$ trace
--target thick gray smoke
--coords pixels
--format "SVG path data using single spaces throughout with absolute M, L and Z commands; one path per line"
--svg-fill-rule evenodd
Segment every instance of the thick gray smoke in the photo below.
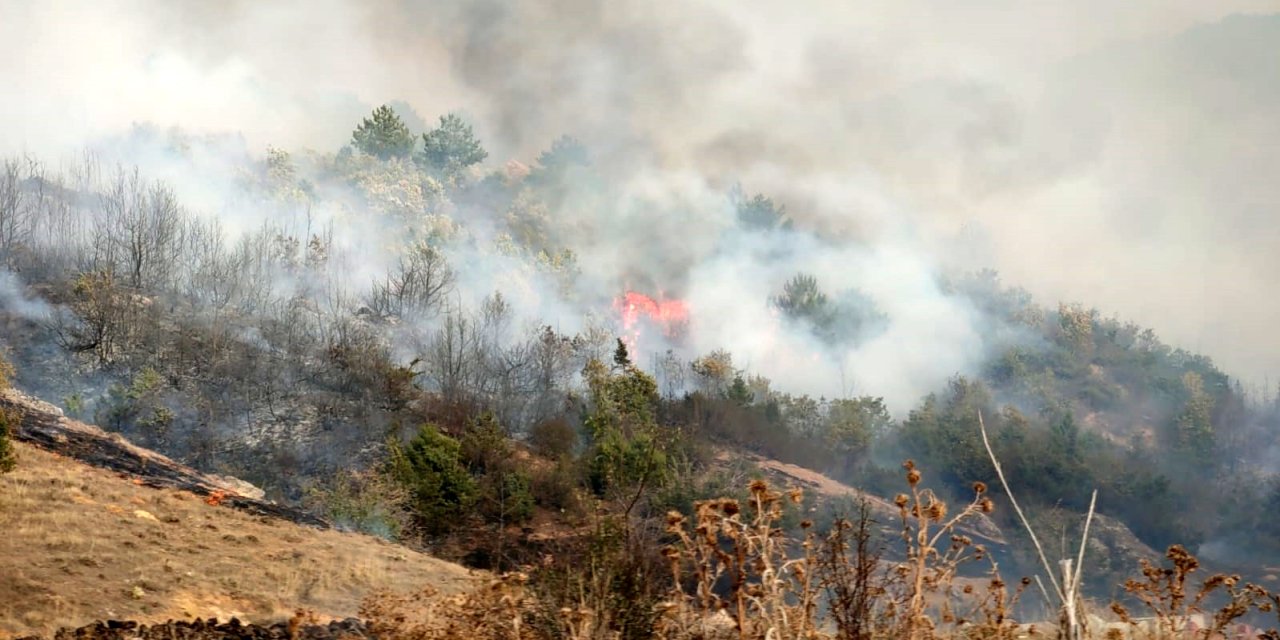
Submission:
M 782 388 L 825 394 L 876 393 L 902 409 L 950 375 L 978 365 L 987 328 L 965 302 L 938 290 L 940 270 L 991 267 L 1048 300 L 1077 300 L 1153 327 L 1171 342 L 1208 353 L 1232 372 L 1256 381 L 1280 369 L 1280 343 L 1271 338 L 1280 310 L 1269 280 L 1280 271 L 1280 182 L 1270 178 L 1280 173 L 1280 59 L 1272 54 L 1280 29 L 1276 2 L 960 3 L 933 1 L 779 3 L 555 0 L 412 2 L 157 2 L 30 3 L 0 0 L 1 151 L 56 157 L 118 135 L 136 122 L 242 135 L 244 153 L 257 157 L 269 146 L 330 152 L 347 141 L 353 124 L 377 104 L 401 99 L 426 120 L 455 109 L 474 121 L 496 168 L 511 159 L 528 163 L 559 134 L 573 134 L 591 149 L 597 168 L 617 189 L 618 209 L 567 212 L 586 295 L 606 300 L 636 276 L 689 300 L 691 346 L 700 353 L 720 347 Z M 766 299 L 797 271 L 813 272 L 826 291 L 860 290 L 887 316 L 885 329 L 836 355 L 779 321 Z M 455 257 L 475 267 L 459 275 L 477 297 L 500 287 L 533 317 L 576 324 L 579 310 L 562 306 L 545 277 L 523 276 L 497 252 Z M 232 207 L 234 183 L 205 166 L 193 173 L 137 150 L 120 154 L 174 184 L 187 205 L 223 219 L 232 232 L 252 231 L 258 223 L 252 210 Z M 799 231 L 767 239 L 737 229 L 724 194 L 738 182 L 785 204 Z M 332 227 L 361 283 L 387 266 L 380 237 L 339 212 L 315 210 L 316 224 Z

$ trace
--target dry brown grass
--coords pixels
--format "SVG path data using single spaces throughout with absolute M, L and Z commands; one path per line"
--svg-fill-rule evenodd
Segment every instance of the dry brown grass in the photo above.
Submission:
M 408 592 L 429 585 L 446 594 L 468 590 L 476 580 L 461 567 L 370 536 L 314 529 L 207 504 L 203 498 L 187 492 L 146 488 L 118 475 L 17 442 L 18 468 L 0 478 L 0 638 L 29 634 L 49 634 L 57 628 L 108 618 L 158 622 L 173 618 L 238 616 L 255 622 L 287 619 L 301 606 L 323 617 L 355 616 L 362 600 L 372 591 Z
M 587 579 L 565 582 L 572 588 L 558 593 L 538 588 L 538 572 L 506 575 L 467 594 L 444 595 L 431 591 L 412 597 L 374 596 L 362 611 L 380 638 L 426 640 L 467 637 L 479 640 L 621 640 L 625 638 L 669 640 L 1013 640 L 1061 637 L 1059 620 L 1017 625 L 1011 614 L 1031 580 L 1006 585 L 988 551 L 958 531 L 959 523 L 995 509 L 983 482 L 974 483 L 972 500 L 954 511 L 923 484 L 923 472 L 909 460 L 905 463 L 907 491 L 893 500 L 901 527 L 899 560 L 885 560 L 872 536 L 874 507 L 864 502 L 855 520 L 838 520 L 829 531 L 818 533 L 810 522 L 801 522 L 799 537 L 787 536 L 781 527 L 785 503 L 802 503 L 801 490 L 776 491 L 763 481 L 752 482 L 748 500 L 719 499 L 699 502 L 692 518 L 673 511 L 666 518 L 667 545 L 663 547 L 669 578 L 654 586 L 655 599 L 623 602 L 600 591 L 611 583 Z M 1194 586 L 1189 579 L 1199 561 L 1176 545 L 1166 554 L 1171 566 L 1141 565 L 1142 579 L 1128 580 L 1124 589 L 1142 605 L 1132 613 L 1118 604 L 1112 606 L 1121 622 L 1106 622 L 1090 611 L 1077 636 L 1089 640 L 1280 640 L 1280 632 L 1243 625 L 1246 616 L 1264 617 L 1280 615 L 1280 595 L 1219 573 Z M 628 556 L 593 555 L 577 569 L 585 576 L 605 574 L 630 566 Z M 618 615 L 629 606 L 642 606 L 652 614 L 652 624 L 637 636 Z
M 363 610 L 381 637 L 417 640 L 458 637 L 492 640 L 619 640 L 625 638 L 676 640 L 871 640 L 894 638 L 932 639 L 940 637 L 1015 638 L 1016 626 L 1008 613 L 1027 584 L 1008 589 L 986 550 L 956 531 L 959 523 L 994 509 L 984 486 L 976 485 L 974 499 L 949 516 L 946 504 L 920 484 L 921 472 L 909 462 L 906 475 L 909 492 L 896 500 L 905 554 L 902 562 L 882 562 L 877 549 L 856 539 L 870 531 L 870 507 L 864 505 L 861 521 L 820 536 L 806 520 L 797 539 L 781 530 L 785 504 L 803 504 L 801 490 L 776 491 L 763 480 L 752 481 L 748 500 L 719 499 L 699 502 L 692 519 L 673 511 L 666 519 L 667 544 L 661 552 L 668 562 L 666 584 L 651 585 L 659 596 L 650 604 L 634 588 L 622 602 L 615 582 L 590 577 L 614 574 L 634 565 L 634 553 L 593 555 L 578 568 L 585 577 L 558 592 L 526 588 L 526 575 L 513 573 L 467 595 L 443 597 L 429 592 L 416 599 L 377 597 Z M 959 578 L 962 565 L 982 561 L 984 577 L 977 580 Z M 648 625 L 626 624 L 637 620 L 635 606 L 649 609 Z

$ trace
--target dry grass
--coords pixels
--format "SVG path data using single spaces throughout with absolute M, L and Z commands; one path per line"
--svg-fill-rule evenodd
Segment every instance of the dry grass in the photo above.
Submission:
M 475 581 L 466 569 L 370 536 L 319 530 L 210 505 L 192 493 L 146 488 L 118 475 L 17 442 L 18 466 L 0 479 L 0 638 L 34 633 L 48 634 L 58 628 L 108 618 L 158 622 L 173 618 L 238 616 L 245 620 L 272 621 L 288 618 L 301 606 L 323 617 L 355 616 L 362 600 L 373 591 L 408 592 L 429 585 L 444 593 L 466 591 Z
M 801 523 L 802 536 L 790 539 L 781 528 L 785 503 L 802 504 L 804 495 L 798 488 L 780 493 L 761 480 L 751 483 L 745 504 L 729 498 L 699 502 L 692 520 L 674 511 L 666 519 L 667 546 L 661 551 L 668 564 L 666 585 L 651 585 L 660 596 L 649 606 L 640 591 L 620 602 L 617 581 L 594 579 L 590 576 L 619 574 L 634 564 L 634 553 L 594 555 L 579 570 L 585 577 L 554 593 L 525 588 L 526 576 L 513 573 L 465 596 L 442 597 L 430 592 L 417 599 L 376 598 L 364 610 L 382 637 L 418 640 L 459 637 L 493 640 L 617 640 L 627 638 L 656 638 L 664 640 L 795 640 L 966 637 L 1013 638 L 1016 626 L 1008 613 L 1026 584 L 1008 590 L 986 550 L 958 532 L 957 525 L 995 508 L 979 484 L 972 501 L 949 516 L 947 506 L 931 491 L 920 486 L 921 471 L 908 462 L 906 475 L 909 492 L 895 500 L 906 560 L 887 564 L 868 540 L 871 508 L 864 505 L 859 523 L 838 522 L 834 531 L 820 536 L 809 521 Z M 970 562 L 984 562 L 984 579 L 961 581 L 958 570 Z M 639 605 L 651 609 L 645 625 L 628 624 L 646 616 L 620 615 Z M 599 566 L 603 562 L 617 564 L 617 570 Z
M 840 521 L 828 532 L 818 534 L 807 521 L 799 538 L 789 538 L 780 528 L 784 502 L 802 502 L 800 490 L 777 492 L 762 481 L 753 482 L 747 502 L 725 499 L 700 502 L 692 519 L 674 512 L 667 517 L 669 580 L 656 588 L 663 594 L 650 607 L 654 623 L 643 635 L 632 635 L 618 620 L 619 601 L 590 592 L 596 583 L 585 579 L 572 584 L 578 590 L 548 602 L 543 591 L 526 588 L 529 576 L 511 573 L 469 593 L 447 596 L 429 591 L 414 598 L 377 596 L 362 610 L 381 638 L 421 640 L 467 637 L 482 640 L 618 640 L 629 637 L 665 640 L 929 640 L 945 638 L 1006 640 L 1060 637 L 1057 620 L 1019 626 L 1010 615 L 1030 581 L 1007 587 L 988 551 L 956 530 L 960 522 L 995 509 L 982 483 L 975 483 L 973 500 L 950 516 L 948 506 L 922 484 L 922 472 L 909 461 L 905 465 L 908 490 L 894 500 L 901 526 L 902 561 L 886 562 L 871 538 L 873 508 L 865 503 L 856 521 Z M 1124 588 L 1144 606 L 1135 615 L 1116 604 L 1112 606 L 1121 621 L 1108 623 L 1091 614 L 1078 633 L 1088 640 L 1222 640 L 1233 638 L 1280 640 L 1280 631 L 1242 626 L 1245 615 L 1274 616 L 1280 609 L 1280 596 L 1232 576 L 1212 575 L 1194 588 L 1188 578 L 1198 565 L 1194 557 L 1175 545 L 1166 554 L 1172 566 L 1141 565 L 1142 579 L 1130 580 Z M 960 578 L 962 566 L 978 562 L 983 578 Z M 580 569 L 585 573 L 608 571 L 593 566 Z

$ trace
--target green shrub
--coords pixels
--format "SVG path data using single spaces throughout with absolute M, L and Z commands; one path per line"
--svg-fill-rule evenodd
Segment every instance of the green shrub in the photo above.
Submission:
M 20 412 L 15 409 L 0 407 L 0 473 L 11 471 L 16 465 L 16 455 L 10 438 L 13 430 L 18 426 L 21 418 Z M 1 352 L 0 354 L 0 391 L 4 391 L 10 388 L 12 378 L 15 372 L 14 368 Z
M 496 471 L 486 475 L 481 481 L 481 513 L 487 521 L 501 525 L 525 523 L 532 518 L 535 501 L 531 492 L 529 475 L 524 471 Z
M 481 475 L 493 472 L 500 472 L 511 465 L 512 448 L 506 434 L 493 413 L 486 411 L 468 420 L 465 431 L 459 440 L 461 460 L 471 473 Z
M 552 467 L 536 468 L 531 476 L 531 492 L 536 504 L 545 508 L 572 515 L 581 515 L 583 507 L 579 492 L 580 474 L 579 468 L 570 457 L 561 457 Z
M 407 507 L 409 496 L 404 487 L 386 474 L 375 471 L 346 471 L 336 475 L 330 484 L 313 486 L 307 491 L 306 500 L 307 505 L 323 513 L 337 524 L 362 532 L 392 540 L 401 540 L 412 524 L 412 516 Z
M 21 418 L 20 412 L 14 409 L 0 407 L 0 473 L 12 471 L 16 465 L 16 455 L 10 438 L 12 430 L 16 427 Z
M 0 351 L 0 391 L 8 390 L 12 385 L 12 380 L 16 373 L 15 367 L 11 364 L 2 351 Z
M 425 532 L 437 534 L 446 532 L 461 519 L 475 502 L 477 486 L 462 462 L 460 442 L 441 433 L 434 425 L 423 425 L 418 434 L 405 446 L 393 441 L 390 445 L 390 472 L 409 492 L 409 502 L 416 522 Z
M 108 391 L 109 397 L 105 407 L 98 412 L 95 418 L 98 423 L 113 430 L 138 436 L 145 446 L 163 446 L 169 443 L 169 437 L 176 415 L 165 403 L 166 386 L 164 378 L 154 367 L 146 366 L 135 375 L 129 385 L 113 384 Z

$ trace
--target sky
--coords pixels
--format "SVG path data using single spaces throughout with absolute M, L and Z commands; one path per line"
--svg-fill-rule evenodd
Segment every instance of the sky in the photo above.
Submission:
M 723 190 L 735 182 L 782 202 L 797 222 L 866 249 L 817 255 L 813 268 L 832 280 L 847 277 L 901 308 L 902 317 L 935 318 L 953 312 L 918 293 L 923 271 L 991 267 L 1047 304 L 1074 300 L 1153 328 L 1170 343 L 1210 355 L 1229 372 L 1256 386 L 1280 379 L 1280 300 L 1273 281 L 1280 268 L 1280 117 L 1280 2 L 1162 0 L 1049 2 L 908 0 L 852 2 L 497 0 L 421 2 L 330 0 L 262 2 L 122 1 L 36 3 L 0 0 L 0 152 L 59 158 L 138 123 L 243 136 L 249 148 L 336 149 L 348 140 L 353 125 L 375 105 L 400 100 L 427 121 L 454 110 L 473 121 L 496 167 L 512 159 L 528 162 L 562 133 L 587 142 L 603 169 L 633 181 L 633 189 L 673 193 Z M 689 286 L 694 297 L 715 305 L 734 282 L 732 266 L 703 260 Z M 875 347 L 877 363 L 897 359 L 938 325 L 931 320 Z M 654 262 L 698 239 L 677 237 L 645 248 Z M 972 341 L 967 328 L 939 341 Z M 939 368 L 962 368 L 966 354 Z

